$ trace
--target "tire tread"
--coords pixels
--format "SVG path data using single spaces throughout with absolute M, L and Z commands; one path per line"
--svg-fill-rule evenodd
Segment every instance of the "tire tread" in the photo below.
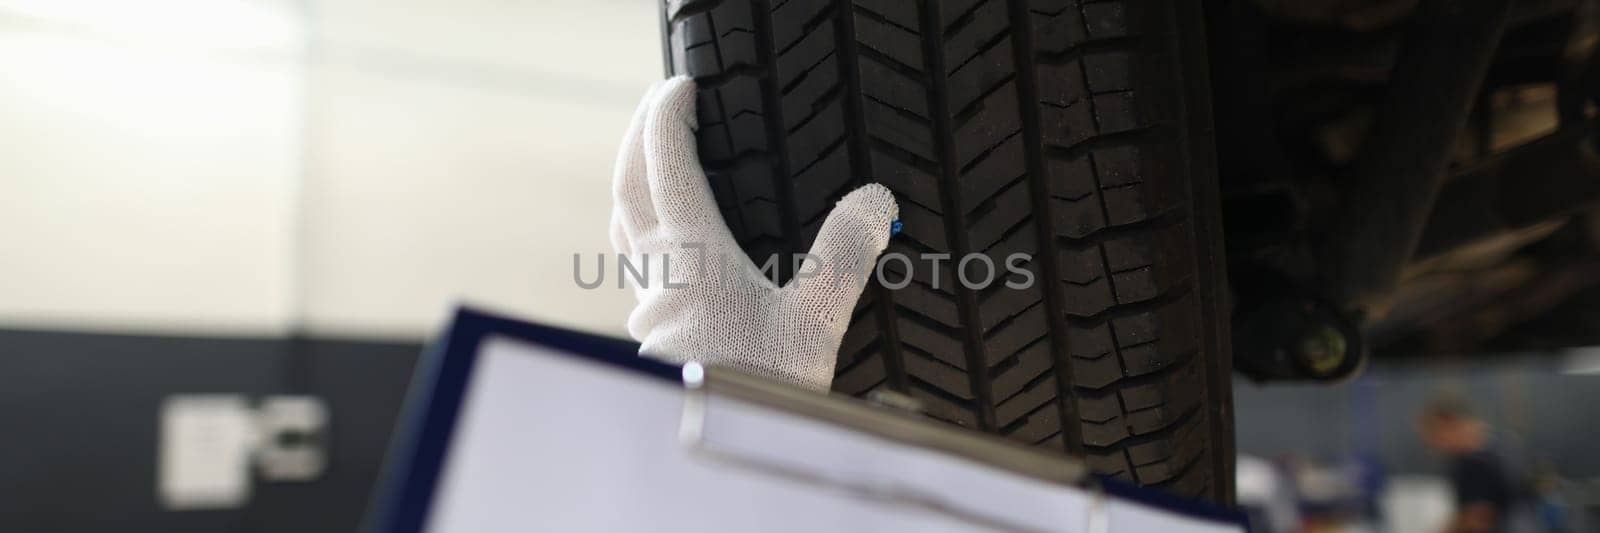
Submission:
M 1203 313 L 1225 313 L 1213 276 L 1218 245 L 1209 196 L 1194 192 L 1215 182 L 1210 169 L 1190 164 L 1210 143 L 1184 109 L 1205 104 L 1184 87 L 1183 45 L 1190 37 L 1176 29 L 1188 7 L 1133 0 L 692 0 L 666 2 L 670 69 L 701 80 L 699 150 L 725 218 L 752 259 L 804 252 L 837 198 L 868 181 L 882 182 L 896 192 L 904 225 L 888 252 L 985 254 L 999 266 L 1013 252 L 1032 252 L 1033 289 L 961 288 L 947 262 L 936 276 L 918 267 L 906 288 L 890 290 L 874 282 L 864 293 L 841 347 L 834 387 L 852 395 L 892 389 L 922 400 L 931 417 L 1080 455 L 1099 471 L 1189 496 L 1229 501 L 1232 447 L 1226 386 L 1226 321 L 1202 320 Z M 889 278 L 904 275 L 891 263 Z M 792 275 L 780 260 L 780 278 Z

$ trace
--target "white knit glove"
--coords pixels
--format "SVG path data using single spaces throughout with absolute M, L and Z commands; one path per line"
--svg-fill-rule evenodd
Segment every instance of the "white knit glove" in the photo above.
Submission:
M 654 85 L 639 106 L 618 157 L 613 186 L 612 244 L 643 276 L 644 284 L 633 283 L 639 303 L 628 320 L 629 333 L 642 344 L 640 353 L 677 363 L 691 362 L 731 367 L 825 391 L 831 383 L 837 351 L 854 307 L 880 253 L 886 245 L 899 210 L 890 192 L 881 185 L 865 185 L 844 197 L 826 219 L 808 256 L 788 285 L 777 287 L 741 250 L 724 222 L 696 154 L 695 83 L 682 75 Z

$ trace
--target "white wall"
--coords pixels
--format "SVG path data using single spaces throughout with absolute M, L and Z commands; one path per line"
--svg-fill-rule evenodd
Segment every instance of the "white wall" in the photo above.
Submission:
M 493 0 L 456 2 L 343 0 L 318 4 L 316 15 L 320 59 L 312 75 L 313 153 L 306 193 L 305 312 L 311 328 L 337 334 L 378 332 L 404 334 L 430 330 L 458 298 L 548 321 L 619 334 L 633 296 L 615 289 L 580 290 L 572 280 L 572 253 L 608 252 L 610 166 L 636 101 L 651 81 L 661 78 L 658 17 L 650 0 L 508 2 Z
M 122 10 L 75 0 L 0 0 L 0 326 L 256 334 L 280 331 L 291 311 L 290 242 L 291 198 L 300 173 L 302 71 L 298 65 L 298 41 L 286 10 L 269 4 L 211 8 L 228 35 L 143 20 Z M 232 24 L 229 15 L 252 21 L 250 25 Z
M 0 326 L 196 334 L 263 334 L 299 328 L 338 336 L 420 338 L 433 330 L 455 301 L 469 301 L 547 321 L 620 335 L 632 296 L 616 289 L 580 290 L 572 281 L 572 254 L 607 251 L 609 167 L 629 114 L 648 83 L 661 77 L 658 21 L 653 0 L 429 1 L 330 0 L 311 2 L 308 13 L 273 0 L 169 0 L 125 6 L 117 0 L 0 0 Z

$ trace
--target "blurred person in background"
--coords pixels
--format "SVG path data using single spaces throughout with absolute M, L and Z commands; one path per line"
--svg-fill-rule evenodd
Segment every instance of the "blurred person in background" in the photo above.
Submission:
M 1582 522 L 1583 513 L 1573 513 L 1572 503 L 1569 498 L 1570 482 L 1562 477 L 1553 464 L 1543 460 L 1535 468 L 1531 476 L 1532 502 L 1535 523 L 1540 531 L 1553 532 L 1586 531 L 1591 530 Z
M 1448 472 L 1456 504 L 1455 513 L 1444 529 L 1448 532 L 1490 532 L 1505 531 L 1513 498 L 1513 489 L 1500 459 L 1488 446 L 1488 427 L 1473 415 L 1461 400 L 1453 396 L 1441 395 L 1424 408 L 1419 415 L 1418 426 L 1423 439 L 1428 446 L 1448 458 Z

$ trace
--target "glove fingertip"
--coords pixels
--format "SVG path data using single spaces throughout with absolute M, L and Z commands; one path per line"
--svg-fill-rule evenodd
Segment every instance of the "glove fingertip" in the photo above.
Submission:
M 893 225 L 899 218 L 899 209 L 893 193 L 884 185 L 872 183 L 860 187 L 849 193 L 839 201 L 835 209 L 850 212 L 865 219 L 876 232 L 881 225 L 881 230 L 886 238 L 893 233 Z

